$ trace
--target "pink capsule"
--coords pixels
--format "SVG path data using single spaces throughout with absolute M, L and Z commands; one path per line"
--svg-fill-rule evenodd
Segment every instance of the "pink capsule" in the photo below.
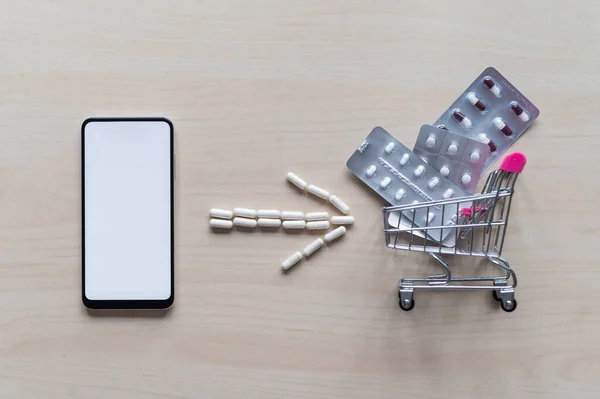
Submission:
M 483 79 L 483 82 L 496 97 L 500 97 L 500 95 L 501 91 L 499 86 L 493 81 L 491 77 L 487 76 Z

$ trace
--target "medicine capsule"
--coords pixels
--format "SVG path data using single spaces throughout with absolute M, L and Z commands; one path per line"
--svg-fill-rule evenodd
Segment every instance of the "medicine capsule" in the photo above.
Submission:
M 500 97 L 500 95 L 501 91 L 499 86 L 495 84 L 491 77 L 488 76 L 484 77 L 483 82 L 488 88 L 496 97 Z
M 302 253 L 303 253 L 304 257 L 308 257 L 319 249 L 324 245 L 324 240 L 321 238 L 317 238 L 317 239 L 303 249 Z
M 454 197 L 455 192 L 451 189 L 447 189 L 445 193 L 443 194 L 443 198 L 445 199 L 449 199 L 453 197 Z
M 305 218 L 306 221 L 311 221 L 326 220 L 330 217 L 329 216 L 328 212 L 308 212 L 310 213 L 306 213 Z
M 462 175 L 461 180 L 461 181 L 465 186 L 471 183 L 472 179 L 471 175 L 467 173 L 466 173 Z
M 424 166 L 423 165 L 419 165 L 414 171 L 414 175 L 417 177 L 422 177 L 425 173 L 426 170 Z
M 465 116 L 458 108 L 457 108 L 452 111 L 452 116 L 457 122 L 461 123 L 464 127 L 468 129 L 472 127 L 472 123 L 470 119 Z
M 391 182 L 391 178 L 387 177 L 386 177 L 381 181 L 380 186 L 381 188 L 385 190 L 386 189 L 390 186 Z
M 452 142 L 448 147 L 447 151 L 449 155 L 455 155 L 458 151 L 458 146 L 456 142 Z
M 323 199 L 329 199 L 330 193 L 327 191 L 321 188 L 314 185 L 309 185 L 307 191 L 311 194 Z
M 226 210 L 213 208 L 209 210 L 210 217 L 214 218 L 225 219 L 231 219 L 233 215 L 233 212 L 229 210 Z
M 293 211 L 282 211 L 281 214 L 281 219 L 286 220 L 300 220 L 304 219 L 304 214 L 303 212 Z
M 340 237 L 346 233 L 346 228 L 343 226 L 341 226 L 337 228 L 328 233 L 323 237 L 324 241 L 328 243 Z
M 477 136 L 478 141 L 479 141 L 485 144 L 488 144 L 491 153 L 495 152 L 497 149 L 497 148 L 494 142 L 490 140 L 488 136 L 484 133 L 482 133 Z
M 261 218 L 257 221 L 258 226 L 262 227 L 277 228 L 281 226 L 281 220 L 277 219 Z
M 231 229 L 234 223 L 230 220 L 220 219 L 210 219 L 209 222 L 210 227 L 215 228 L 227 229 Z
M 257 222 L 255 219 L 251 219 L 239 217 L 235 217 L 233 220 L 234 225 L 239 227 L 254 228 L 257 226 Z
M 405 166 L 409 163 L 410 159 L 410 155 L 408 154 L 404 154 L 401 158 L 400 162 L 400 166 Z
M 403 189 L 399 189 L 395 195 L 395 199 L 396 201 L 400 201 L 406 194 L 406 191 Z
M 280 218 L 281 214 L 282 213 L 278 210 L 258 210 L 257 214 L 258 218 L 276 219 Z
M 486 107 L 476 95 L 474 92 L 469 92 L 466 96 L 467 100 L 476 108 L 481 111 L 485 111 Z
M 285 272 L 286 271 L 301 260 L 302 260 L 302 254 L 299 250 L 298 252 L 296 252 L 291 256 L 282 262 L 282 268 Z
M 256 210 L 244 208 L 234 208 L 233 213 L 236 216 L 238 216 L 246 218 L 255 218 L 257 213 L 256 214 Z
M 328 229 L 329 227 L 329 221 L 325 220 L 323 221 L 315 221 L 307 222 L 305 227 L 309 230 L 319 230 Z
M 391 143 L 388 143 L 384 149 L 384 150 L 388 155 L 393 153 L 393 152 L 395 148 L 395 144 L 393 142 L 389 142 Z
M 440 169 L 439 171 L 442 176 L 447 177 L 450 173 L 450 169 L 447 165 L 443 165 Z
M 366 176 L 369 178 L 371 178 L 375 174 L 377 169 L 375 165 L 371 165 L 367 168 L 366 172 Z
M 511 129 L 508 126 L 500 117 L 496 117 L 493 121 L 494 126 L 503 133 L 507 136 L 511 136 L 513 133 Z
M 433 190 L 433 189 L 437 188 L 437 187 L 440 183 L 440 181 L 438 177 L 433 177 L 428 183 L 429 188 Z
M 306 222 L 303 220 L 285 220 L 287 221 L 283 221 L 282 225 L 284 229 L 304 229 L 306 226 Z
M 352 216 L 332 216 L 331 219 L 331 224 L 338 225 L 352 225 L 356 219 Z
M 289 181 L 303 191 L 306 190 L 307 186 L 308 186 L 307 182 L 302 179 L 298 176 L 291 172 L 288 172 L 287 176 L 287 180 Z
M 475 163 L 479 162 L 479 161 L 481 157 L 479 153 L 475 151 L 476 152 L 471 153 L 469 157 L 470 162 Z
M 434 135 L 430 135 L 426 140 L 425 143 L 428 148 L 432 148 L 435 147 L 436 143 L 436 140 Z
M 345 214 L 349 214 L 349 207 L 338 197 L 334 195 L 331 195 L 329 199 L 331 204 L 335 206 L 339 211 Z
M 523 109 L 516 101 L 512 101 L 510 105 L 513 112 L 524 122 L 528 122 L 530 118 L 529 117 L 529 116 Z

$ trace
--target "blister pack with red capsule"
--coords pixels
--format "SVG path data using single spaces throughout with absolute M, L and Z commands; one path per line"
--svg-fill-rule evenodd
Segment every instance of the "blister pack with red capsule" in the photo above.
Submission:
M 502 75 L 494 67 L 487 67 L 478 77 L 434 124 L 438 128 L 451 131 L 487 144 L 490 150 L 490 155 L 486 161 L 484 171 L 488 169 L 532 124 L 539 115 L 539 109 L 533 104 Z

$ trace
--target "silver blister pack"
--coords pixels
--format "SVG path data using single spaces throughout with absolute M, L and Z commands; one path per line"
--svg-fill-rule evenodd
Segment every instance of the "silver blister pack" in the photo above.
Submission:
M 434 124 L 436 126 L 488 144 L 491 153 L 485 164 L 484 171 L 502 155 L 531 125 L 539 115 L 539 109 L 534 105 L 502 75 L 494 67 L 488 67 L 479 76 Z
M 376 127 L 372 131 L 347 161 L 347 168 L 389 203 L 393 205 L 403 205 L 435 200 L 447 199 L 465 196 L 465 192 L 442 175 L 432 166 L 425 162 L 381 127 Z M 442 206 L 433 206 L 428 209 L 423 207 L 413 215 L 415 225 L 419 227 L 433 227 L 448 226 L 453 224 L 457 209 L 452 210 L 447 206 L 442 216 Z M 437 233 L 435 238 L 431 235 L 427 238 L 438 242 L 441 236 Z M 443 229 L 442 240 L 448 236 L 450 230 Z
M 476 189 L 490 153 L 488 145 L 481 142 L 448 130 L 444 130 L 430 125 L 423 125 L 420 130 L 413 151 L 437 170 L 445 177 L 466 192 L 473 193 Z

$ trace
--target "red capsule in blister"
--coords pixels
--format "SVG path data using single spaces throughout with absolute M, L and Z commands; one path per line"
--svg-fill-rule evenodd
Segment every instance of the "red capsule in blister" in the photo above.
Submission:
M 493 141 L 489 139 L 489 137 L 484 133 L 482 133 L 477 136 L 478 141 L 479 141 L 485 144 L 488 144 L 491 153 L 492 153 L 496 152 L 497 148 L 497 147 Z
M 528 122 L 530 118 L 528 114 L 523 109 L 516 101 L 512 101 L 510 105 L 512 111 L 516 114 L 518 118 L 524 122 Z
M 498 117 L 493 120 L 493 122 L 494 126 L 500 131 L 507 136 L 511 136 L 513 133 L 509 126 L 499 117 Z
M 458 108 L 457 108 L 452 111 L 452 116 L 457 122 L 461 124 L 466 128 L 468 129 L 472 127 L 472 123 L 470 119 L 465 116 Z
M 474 92 L 469 92 L 466 96 L 467 100 L 476 108 L 480 111 L 484 111 L 486 108 L 485 104 L 478 98 Z
M 491 77 L 487 76 L 483 78 L 483 82 L 493 94 L 497 97 L 499 97 L 501 92 L 500 88 L 494 81 Z

